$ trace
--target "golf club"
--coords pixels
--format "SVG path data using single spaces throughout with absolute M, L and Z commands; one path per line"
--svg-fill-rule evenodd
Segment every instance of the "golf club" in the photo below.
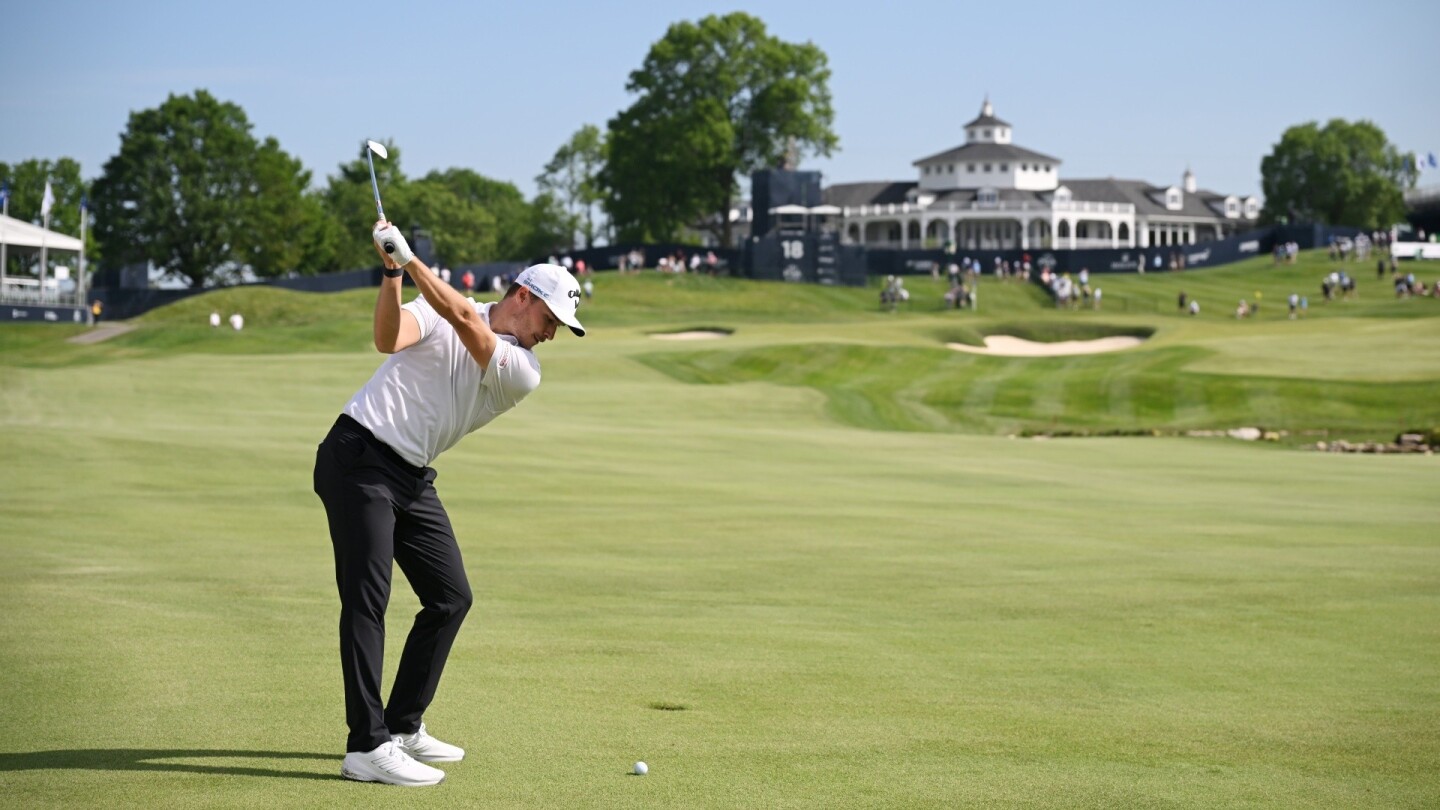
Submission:
M 388 152 L 383 145 L 373 140 L 367 140 L 367 157 L 374 195 L 378 219 L 384 221 L 385 219 L 373 162 L 373 156 L 377 154 L 383 159 L 388 159 Z M 394 253 L 394 242 L 386 241 L 383 246 L 387 253 Z

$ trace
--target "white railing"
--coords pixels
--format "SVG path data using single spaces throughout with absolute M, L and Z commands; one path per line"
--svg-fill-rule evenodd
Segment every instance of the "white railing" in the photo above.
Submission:
M 1083 201 L 1071 201 L 1067 202 L 1055 201 L 1052 208 L 1057 211 L 1096 213 L 1127 214 L 1133 214 L 1135 210 L 1134 204 L 1124 203 L 1114 203 Z
M 1017 211 L 1099 213 L 1123 215 L 1134 215 L 1135 209 L 1134 204 L 1081 201 L 1058 202 L 1016 201 L 1001 201 L 991 202 L 971 201 L 967 202 L 948 201 L 926 205 L 911 203 L 897 203 L 843 207 L 843 217 L 891 216 L 901 214 L 934 213 L 948 211 L 988 211 L 1011 212 Z
M 1075 248 L 1108 248 L 1117 247 L 1122 248 L 1127 247 L 1127 240 L 1113 240 L 1108 237 L 1100 238 L 1077 238 L 1073 240 Z M 1057 248 L 1069 248 L 1071 240 L 1067 237 L 1054 237 L 1053 241 Z

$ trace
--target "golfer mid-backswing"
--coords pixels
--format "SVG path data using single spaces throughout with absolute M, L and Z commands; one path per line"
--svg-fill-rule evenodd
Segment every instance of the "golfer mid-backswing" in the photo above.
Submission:
M 439 784 L 445 773 L 424 763 L 461 760 L 464 750 L 431 737 L 421 719 L 434 696 L 447 656 L 473 599 L 456 539 L 434 485 L 436 472 L 428 466 L 437 455 L 516 405 L 538 386 L 542 373 L 531 348 L 553 337 L 562 323 L 580 337 L 586 333 L 575 315 L 581 289 L 568 271 L 555 265 L 538 264 L 523 271 L 498 303 L 480 305 L 456 292 L 415 257 L 397 228 L 384 221 L 377 223 L 373 237 L 386 267 L 374 313 L 374 343 L 388 358 L 351 399 L 317 451 L 313 484 L 327 511 L 340 599 L 340 649 L 349 733 L 342 777 L 410 786 Z M 404 647 L 387 705 L 380 702 L 385 613 L 390 593 L 392 562 L 397 562 L 423 605 Z M 422 295 L 401 306 L 401 276 L 407 271 Z

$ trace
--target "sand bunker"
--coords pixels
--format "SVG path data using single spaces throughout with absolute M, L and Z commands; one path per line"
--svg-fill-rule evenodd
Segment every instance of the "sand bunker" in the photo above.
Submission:
M 1011 336 L 996 335 L 984 337 L 984 348 L 955 343 L 946 343 L 948 348 L 958 351 L 980 354 L 1017 357 L 1044 357 L 1089 354 L 1116 351 L 1135 347 L 1143 343 L 1143 339 L 1131 336 L 1115 336 L 1085 341 L 1035 342 Z
M 654 333 L 649 336 L 653 338 L 665 340 L 702 340 L 717 339 L 729 337 L 731 333 L 715 330 L 691 330 L 686 331 L 667 333 Z

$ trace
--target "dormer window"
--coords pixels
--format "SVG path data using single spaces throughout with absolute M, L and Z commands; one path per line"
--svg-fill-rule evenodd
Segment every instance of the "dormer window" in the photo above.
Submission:
M 1060 186 L 1054 193 L 1054 201 L 1060 203 L 1069 203 L 1072 199 L 1072 194 L 1071 190 L 1064 186 Z
M 1240 205 L 1238 199 L 1232 196 L 1225 199 L 1224 206 L 1224 214 L 1226 218 L 1238 218 L 1240 214 Z
M 999 203 L 998 192 L 993 188 L 981 188 L 977 194 L 977 204 L 984 206 L 994 206 Z
M 1244 203 L 1245 218 L 1253 219 L 1258 217 L 1259 209 L 1258 200 L 1253 197 L 1248 197 Z
M 1169 210 L 1179 210 L 1183 208 L 1183 197 L 1182 192 L 1177 188 L 1171 187 L 1165 191 L 1165 207 Z

